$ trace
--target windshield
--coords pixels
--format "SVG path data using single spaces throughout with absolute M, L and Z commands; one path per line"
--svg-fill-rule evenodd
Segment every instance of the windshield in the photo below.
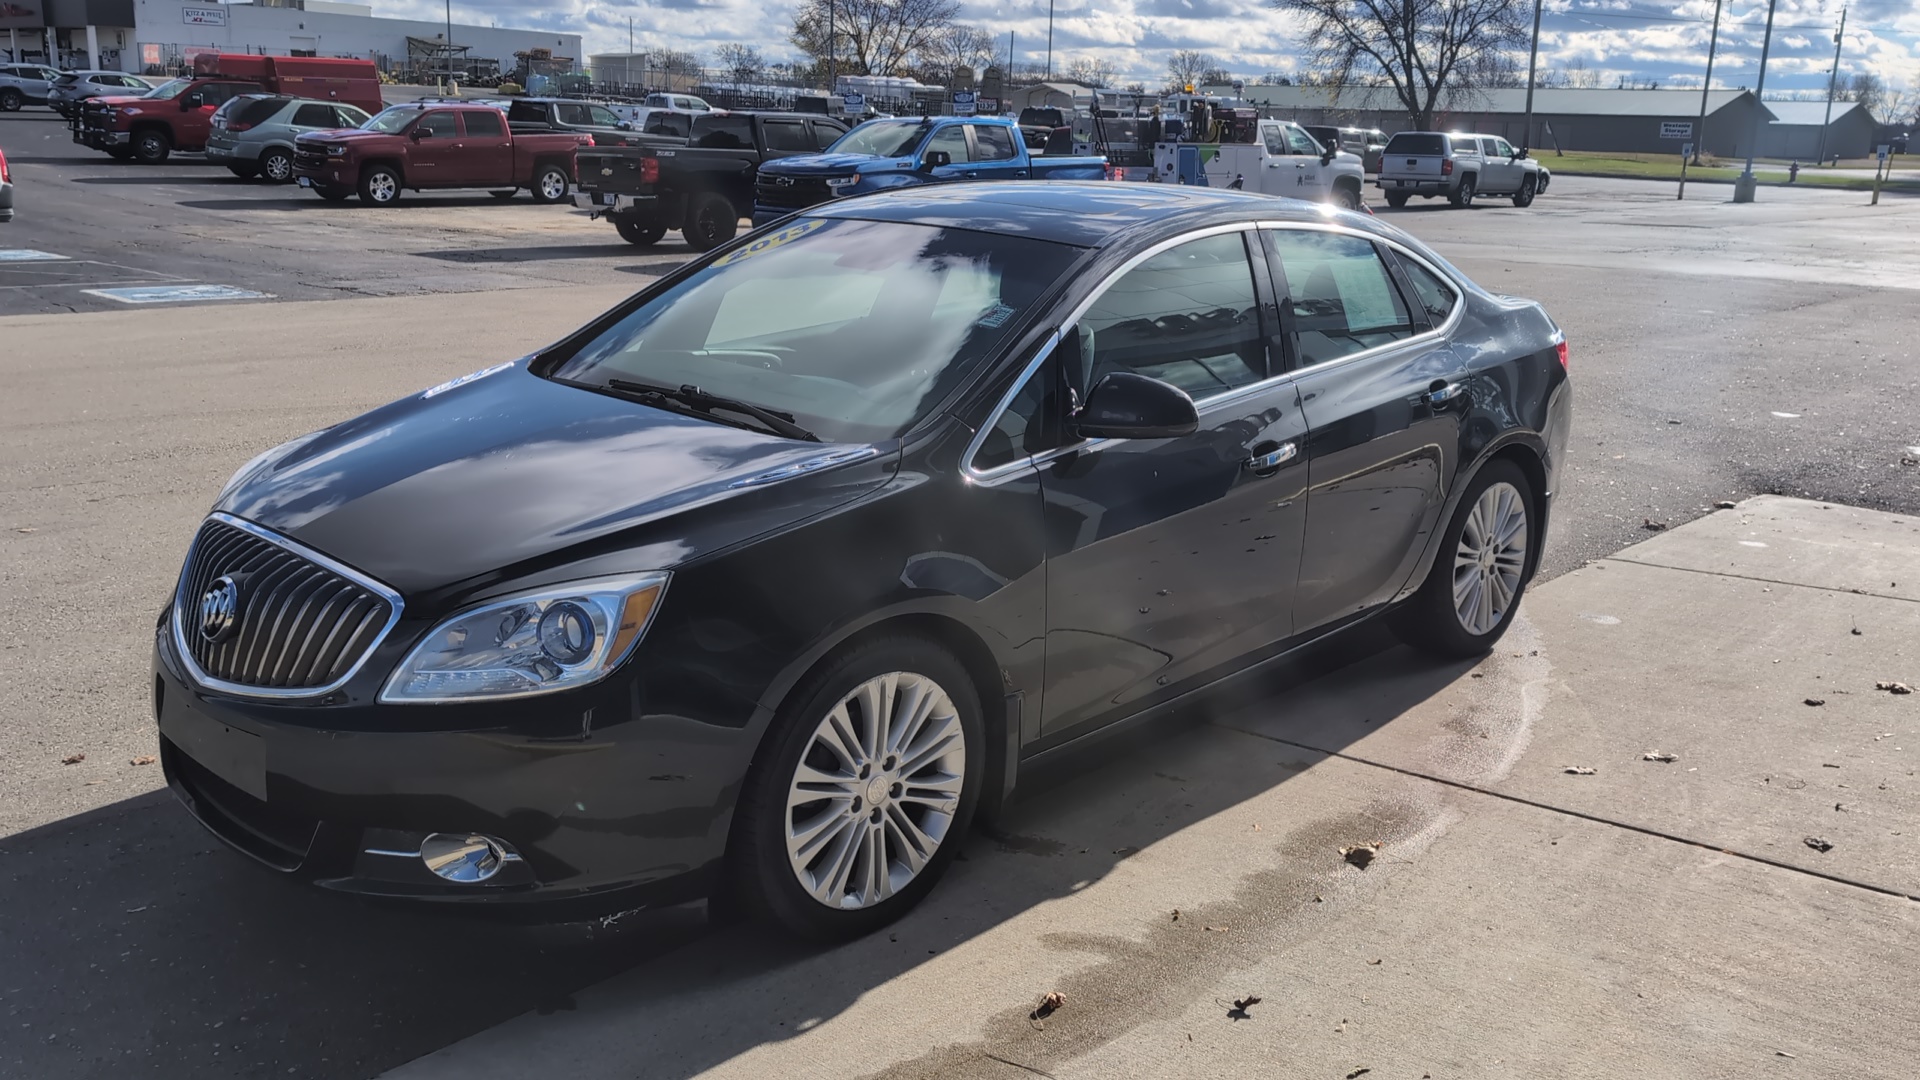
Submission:
M 385 133 L 397 133 L 404 129 L 413 119 L 422 114 L 418 107 L 397 106 L 383 111 L 361 125 L 361 129 Z
M 930 126 L 916 120 L 898 121 L 870 121 L 855 128 L 832 145 L 827 152 L 855 154 L 888 158 L 909 156 Z
M 1037 240 L 916 224 L 814 218 L 799 222 L 718 258 L 583 346 L 548 376 L 598 386 L 617 378 L 672 388 L 688 385 L 782 413 L 828 442 L 870 442 L 901 436 L 997 351 L 1076 259 L 1081 249 Z
M 157 100 L 171 100 L 180 95 L 190 84 L 190 80 L 174 79 L 163 83 L 144 95 L 145 98 Z

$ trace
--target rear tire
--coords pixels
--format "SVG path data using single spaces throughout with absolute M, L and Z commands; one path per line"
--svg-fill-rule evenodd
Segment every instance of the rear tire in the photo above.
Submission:
M 1385 198 L 1389 206 L 1393 208 L 1404 208 L 1409 200 L 1409 195 L 1402 193 L 1387 193 Z
M 1523 180 L 1520 190 L 1512 198 L 1513 206 L 1521 208 L 1528 207 L 1534 199 L 1536 192 L 1536 178 L 1527 175 Z
M 283 184 L 292 182 L 294 178 L 294 164 L 292 155 L 286 151 L 278 148 L 268 150 L 259 158 L 258 173 L 270 183 Z
M 665 225 L 658 221 L 623 216 L 611 218 L 620 236 L 629 243 L 639 247 L 650 247 L 663 238 L 667 230 Z
M 1475 177 L 1469 175 L 1462 178 L 1458 187 L 1448 199 L 1453 206 L 1459 208 L 1470 208 L 1476 192 L 1476 182 Z
M 359 198 L 367 205 L 384 207 L 394 205 L 401 198 L 401 183 L 398 173 L 391 166 L 376 165 L 363 172 L 358 187 Z
M 531 185 L 530 192 L 534 201 L 539 204 L 548 205 L 559 203 L 566 199 L 570 184 L 569 172 L 561 165 L 549 164 L 537 168 Z
M 864 935 L 902 916 L 931 891 L 966 839 L 985 775 L 986 732 L 975 686 L 965 667 L 947 649 L 913 636 L 875 637 L 823 662 L 789 693 L 762 744 L 737 806 L 728 877 L 738 899 L 793 934 L 839 941 Z M 873 702 L 880 739 L 865 725 L 868 701 Z M 810 803 L 803 796 L 815 791 L 822 797 Z M 836 723 L 846 736 L 828 734 Z
M 731 201 L 718 192 L 700 192 L 690 197 L 682 229 L 683 237 L 690 248 L 697 252 L 706 252 L 729 241 L 737 234 L 739 217 Z
M 163 131 L 155 129 L 148 129 L 134 134 L 131 141 L 131 151 L 133 158 L 143 164 L 156 165 L 164 163 L 169 157 L 172 149 L 170 137 Z
M 12 112 L 20 111 L 24 103 L 23 95 L 16 89 L 9 88 L 0 90 L 0 111 Z
M 1484 466 L 1468 485 L 1443 535 L 1434 563 L 1419 591 L 1394 614 L 1392 629 L 1408 644 L 1442 658 L 1461 659 L 1483 655 L 1496 644 L 1513 620 L 1537 562 L 1538 546 L 1544 538 L 1538 525 L 1537 494 L 1523 470 L 1511 461 L 1497 460 Z

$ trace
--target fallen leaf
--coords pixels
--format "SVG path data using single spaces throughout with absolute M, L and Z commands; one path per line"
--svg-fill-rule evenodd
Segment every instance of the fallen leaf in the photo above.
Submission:
M 145 766 L 155 764 L 158 758 L 154 755 L 141 755 L 130 760 L 130 765 L 137 766 Z
M 61 764 L 66 765 L 73 765 L 85 761 L 87 756 L 83 751 L 69 756 L 62 759 Z
M 1644 519 L 1642 528 L 1648 531 L 1663 531 L 1669 527 L 1669 522 L 1657 522 L 1649 518 Z
M 1811 707 L 1815 707 L 1824 706 L 1826 703 L 1825 699 L 1817 698 L 1808 698 L 1804 700 L 1804 704 Z
M 1595 768 L 1582 766 L 1568 766 L 1563 769 L 1563 773 L 1574 775 L 1595 775 L 1597 771 Z
M 1383 963 L 1382 959 L 1377 958 L 1367 962 L 1371 966 L 1377 966 Z
M 129 909 L 125 909 L 125 913 L 139 913 L 148 910 L 151 905 L 145 905 Z
M 16 533 L 29 534 L 36 532 L 36 529 L 29 527 L 16 528 Z
M 1367 1067 L 1362 1067 L 1346 1074 L 1345 1080 L 1355 1080 L 1360 1077 L 1373 1071 Z
M 1823 838 L 1809 836 L 1804 839 L 1806 846 L 1823 853 L 1831 850 L 1834 845 Z
M 1856 627 L 1856 628 L 1851 629 L 1850 634 L 1853 636 L 1862 636 L 1862 631 Z
M 1677 761 L 1677 755 L 1656 750 L 1651 750 L 1643 754 L 1643 760 L 1656 762 L 1669 763 Z
M 1179 921 L 1181 914 L 1180 909 L 1173 909 L 1171 921 L 1175 922 Z
M 1263 999 L 1256 995 L 1249 995 L 1241 999 L 1236 1000 L 1232 1003 L 1234 1009 L 1244 1012 L 1252 1006 L 1260 1003 Z
M 1903 683 L 1895 681 L 1882 681 L 1875 684 L 1875 689 L 1889 692 L 1898 695 L 1911 694 L 1913 691 L 1911 687 Z
M 1737 502 L 1720 500 L 1714 504 L 1716 509 L 1733 509 L 1737 507 Z
M 1222 926 L 1203 926 L 1203 931 L 1226 933 L 1230 927 Z
M 1066 996 L 1058 991 L 1049 991 L 1043 998 L 1041 1002 L 1030 1014 L 1030 1020 L 1043 1020 L 1064 1006 L 1067 1000 Z
M 1383 846 L 1378 840 L 1369 842 L 1341 847 L 1338 852 L 1347 862 L 1357 868 L 1364 869 L 1370 864 Z
M 1797 1056 L 1793 1054 L 1785 1051 L 1776 1051 L 1776 1056 L 1784 1057 L 1791 1059 Z

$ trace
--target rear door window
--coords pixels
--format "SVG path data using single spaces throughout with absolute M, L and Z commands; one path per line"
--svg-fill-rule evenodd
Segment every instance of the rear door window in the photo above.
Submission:
M 322 128 L 336 126 L 336 113 L 334 107 L 324 104 L 315 103 L 302 105 L 296 111 L 291 122 L 295 126 Z
M 975 160 L 986 162 L 1011 160 L 1015 158 L 1016 152 L 1010 129 L 1002 126 L 994 125 L 974 125 Z
M 1350 234 L 1285 229 L 1272 231 L 1271 237 L 1282 264 L 1286 297 L 1302 367 L 1320 364 L 1411 337 L 1416 332 L 1411 317 L 1374 243 Z
M 771 151 L 798 152 L 808 152 L 815 149 L 804 124 L 798 121 L 767 121 L 762 125 L 767 149 Z
M 709 116 L 701 116 L 692 126 L 694 146 L 712 149 L 750 149 L 754 146 L 751 118 L 746 116 Z
M 506 133 L 501 114 L 490 110 L 485 111 L 474 110 L 462 113 L 462 117 L 467 135 L 474 137 L 503 137 Z

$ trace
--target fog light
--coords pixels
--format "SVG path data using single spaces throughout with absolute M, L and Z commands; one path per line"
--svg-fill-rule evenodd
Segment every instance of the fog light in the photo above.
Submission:
M 420 846 L 420 857 L 430 871 L 441 878 L 458 883 L 476 883 L 485 881 L 497 874 L 508 855 L 500 843 L 484 835 L 435 833 L 427 836 Z

